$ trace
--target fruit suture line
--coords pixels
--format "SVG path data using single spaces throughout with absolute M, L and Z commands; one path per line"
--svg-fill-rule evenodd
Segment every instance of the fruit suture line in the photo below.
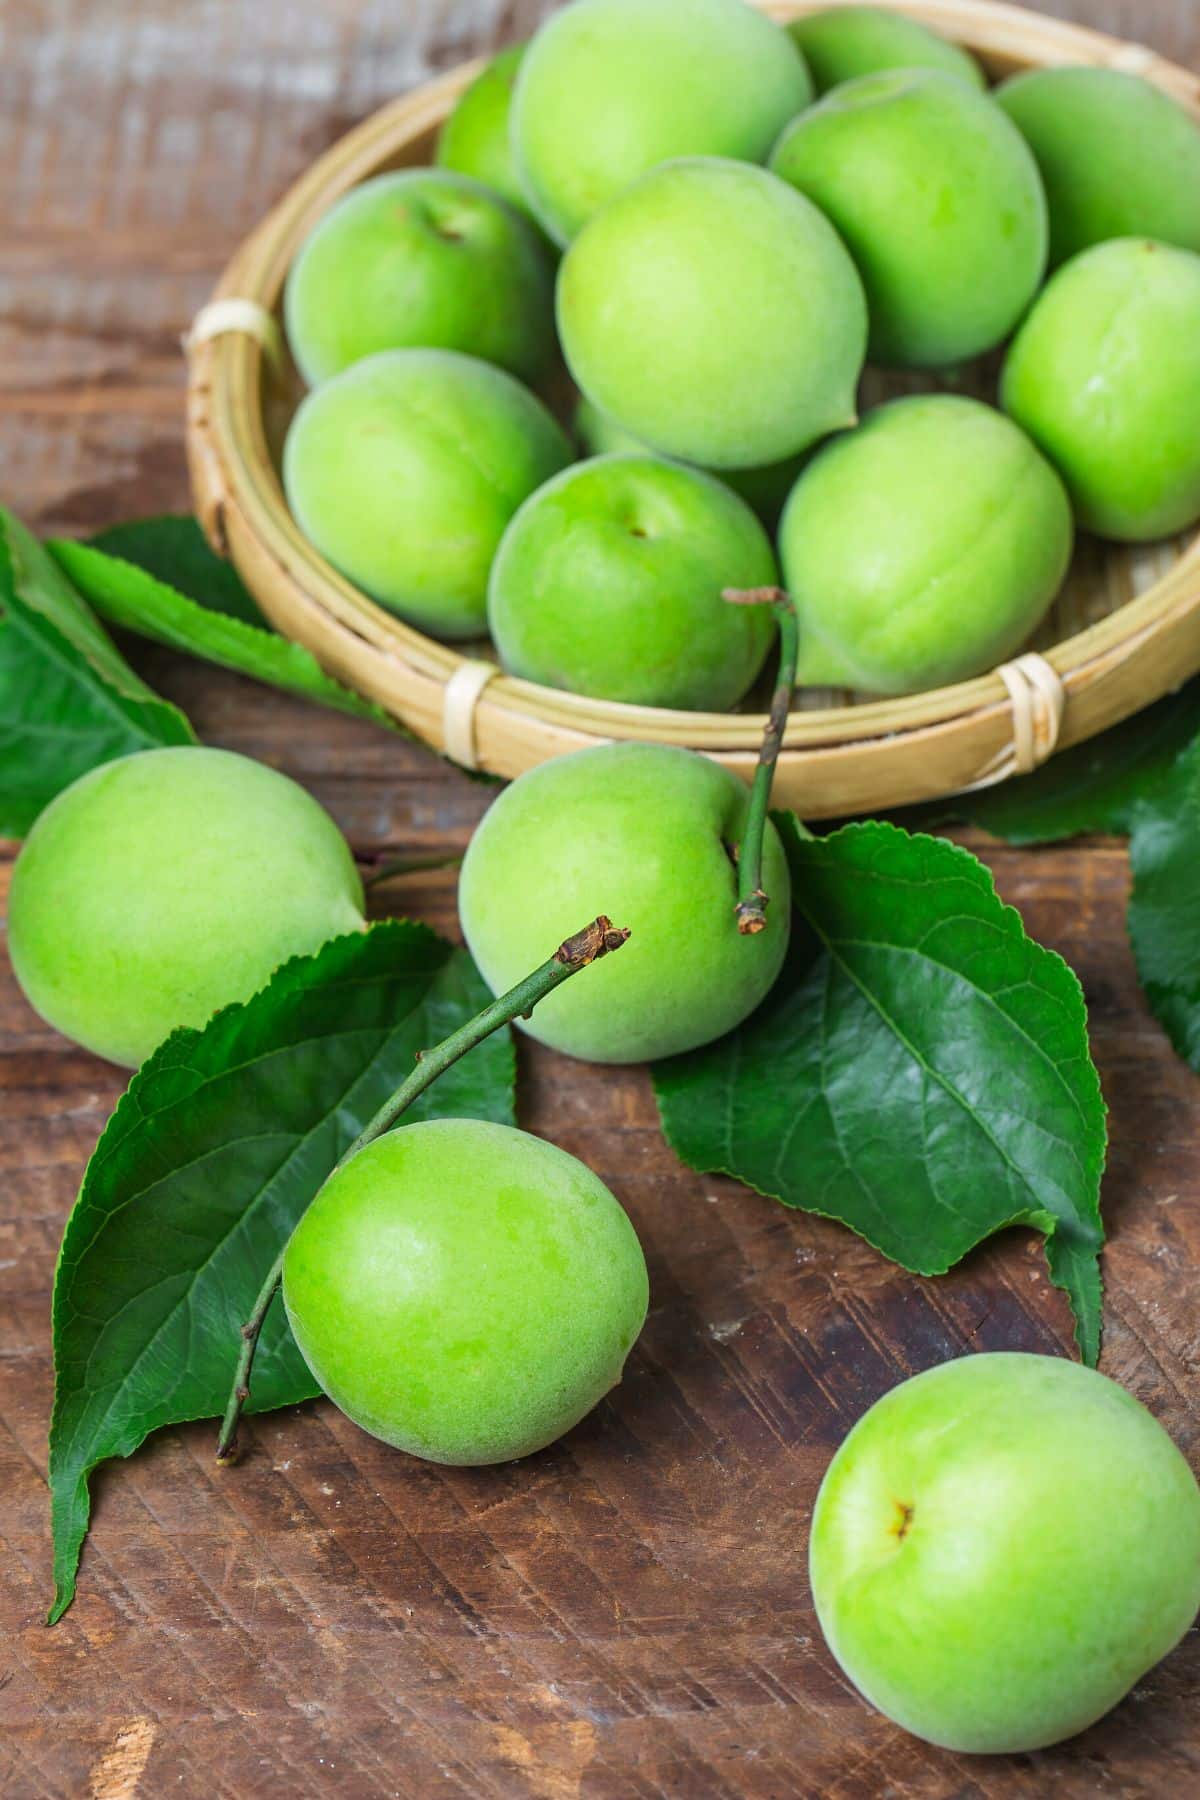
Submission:
M 629 932 L 602 915 L 562 943 L 551 958 L 430 1051 L 418 1053 L 418 1064 L 407 1079 L 378 1111 L 339 1159 L 335 1169 L 341 1169 L 369 1144 L 389 1131 L 416 1099 L 453 1064 L 497 1030 L 519 1018 L 528 1018 L 541 1000 L 580 970 L 619 949 L 629 939 Z M 242 1411 L 249 1398 L 254 1358 L 265 1321 L 282 1277 L 286 1245 L 280 1251 L 263 1284 L 249 1319 L 244 1324 L 234 1383 L 219 1432 L 216 1454 L 217 1462 L 235 1461 L 237 1431 Z
M 798 623 L 792 597 L 778 587 L 743 590 L 725 588 L 721 598 L 733 605 L 770 605 L 775 611 L 779 626 L 779 670 L 758 759 L 744 831 L 738 857 L 739 890 L 735 913 L 740 934 L 752 936 L 764 930 L 769 897 L 762 889 L 763 838 L 775 766 L 782 746 L 795 685 L 799 640 Z

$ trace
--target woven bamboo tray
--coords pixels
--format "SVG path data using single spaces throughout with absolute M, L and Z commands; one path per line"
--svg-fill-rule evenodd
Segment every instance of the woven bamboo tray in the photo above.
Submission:
M 196 509 L 213 546 L 230 557 L 274 626 L 307 647 L 340 679 L 381 704 L 422 739 L 466 764 L 509 778 L 552 756 L 599 742 L 630 738 L 688 746 L 712 756 L 749 779 L 765 720 L 760 710 L 705 715 L 595 701 L 497 674 L 490 645 L 448 647 L 408 627 L 337 574 L 304 539 L 288 513 L 278 475 L 278 449 L 301 390 L 280 338 L 269 331 L 264 342 L 243 327 L 263 309 L 277 318 L 284 278 L 297 249 L 317 220 L 346 190 L 381 170 L 430 162 L 438 127 L 481 64 L 474 62 L 377 111 L 319 158 L 237 252 L 213 298 L 254 302 L 250 309 L 225 308 L 228 327 L 189 350 L 188 451 Z M 875 811 L 992 784 L 1112 725 L 1154 701 L 1200 669 L 1200 541 L 1197 537 L 1131 551 L 1082 540 L 1065 590 L 1031 645 L 1047 662 L 1028 664 L 1032 682 L 1009 670 L 916 696 L 880 701 L 827 690 L 798 693 L 778 765 L 775 798 L 811 818 Z M 1139 47 L 1018 8 L 973 0 L 884 0 L 974 50 L 995 78 L 1032 65 L 1092 64 L 1145 75 L 1200 117 L 1200 79 Z M 781 21 L 815 8 L 792 0 L 755 0 Z

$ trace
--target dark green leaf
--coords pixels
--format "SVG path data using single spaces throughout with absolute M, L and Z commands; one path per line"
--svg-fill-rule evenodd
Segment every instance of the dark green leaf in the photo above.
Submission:
M 218 1013 L 202 1031 L 178 1031 L 137 1072 L 97 1144 L 64 1235 L 54 1293 L 53 1324 L 57 1385 L 49 1448 L 56 1591 L 52 1622 L 69 1606 L 90 1508 L 88 1475 L 104 1459 L 131 1454 L 150 1432 L 164 1425 L 220 1414 L 228 1396 L 242 1323 L 281 1245 L 343 1151 L 412 1067 L 418 1050 L 441 1041 L 491 999 L 469 958 L 420 925 L 393 921 L 329 943 L 317 955 L 287 963 L 255 998 Z M 510 1034 L 491 1037 L 443 1076 L 405 1117 L 467 1116 L 513 1122 L 513 1056 Z M 252 1407 L 261 1411 L 307 1398 L 317 1391 L 276 1305 L 263 1334 L 255 1366 Z
M 942 817 L 964 818 L 999 837 L 1018 845 L 1049 843 L 1089 833 L 1128 833 L 1140 805 L 1154 802 L 1179 754 L 1200 731 L 1200 680 L 1193 680 L 1176 692 L 1105 733 L 1057 754 L 1036 773 L 951 801 L 939 810 Z
M 47 546 L 84 598 L 110 623 L 329 707 L 385 725 L 395 724 L 384 711 L 328 676 L 309 651 L 261 624 L 248 623 L 225 607 L 205 605 L 132 562 L 99 548 L 63 540 Z M 184 520 L 147 521 L 154 529 L 150 540 L 156 565 L 169 564 L 163 527 L 188 525 Z M 185 532 L 182 559 L 183 576 L 192 581 L 198 577 Z M 126 542 L 143 528 L 130 525 L 105 535 L 108 542 Z M 205 546 L 205 552 L 212 563 L 224 568 Z
M 791 1206 L 840 1220 L 902 1266 L 924 1275 L 943 1272 L 994 1231 L 1019 1223 L 1045 1232 L 1052 1279 L 1070 1295 L 1083 1357 L 1094 1363 L 1099 1344 L 1101 1230 L 1098 1196 L 1105 1151 L 1105 1111 L 1088 1044 L 1085 1006 L 1077 979 L 1060 957 L 1028 939 L 1017 914 L 998 900 L 989 871 L 964 849 L 881 822 L 851 825 L 819 841 L 780 816 L 796 894 L 795 936 L 787 967 L 768 1001 L 731 1037 L 654 1070 L 665 1133 L 686 1163 L 700 1171 L 726 1173 Z
M 1149 1002 L 1180 1056 L 1200 1072 L 1200 744 L 1198 740 L 1180 757 L 1152 803 L 1143 804 L 1135 819 L 1130 848 L 1133 883 L 1128 919 L 1130 935 L 1140 977 Z
M 12 515 L 0 510 L 0 836 L 24 836 L 43 808 L 74 780 L 100 764 L 131 753 L 163 745 L 195 742 L 194 734 L 183 713 L 154 694 L 124 662 L 110 639 L 55 563 Z
M 272 629 L 231 562 L 212 551 L 197 520 L 189 514 L 172 514 L 132 521 L 108 528 L 88 540 L 91 547 L 132 564 L 207 609 L 221 613 L 268 631 Z

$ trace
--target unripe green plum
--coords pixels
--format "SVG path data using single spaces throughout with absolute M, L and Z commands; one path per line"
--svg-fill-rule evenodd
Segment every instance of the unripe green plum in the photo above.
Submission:
M 768 171 L 716 158 L 690 158 L 660 167 L 609 203 L 575 239 L 560 268 L 557 305 L 560 332 L 569 368 L 588 400 L 656 451 L 714 470 L 745 468 L 795 455 L 854 417 L 855 389 L 866 351 L 866 306 L 858 274 L 837 234 L 818 208 Z
M 774 620 L 764 607 L 730 604 L 721 598 L 723 589 L 774 586 L 779 580 L 774 554 L 762 525 L 742 500 L 710 476 L 646 454 L 605 456 L 569 468 L 528 499 L 507 528 L 491 572 L 488 625 L 506 670 L 526 679 L 599 698 L 649 706 L 723 711 L 742 697 L 758 673 L 774 635 Z
M 515 45 L 496 55 L 461 95 L 439 134 L 436 156 L 438 165 L 474 178 L 524 212 L 528 212 L 528 204 L 513 161 L 509 132 L 510 113 L 517 72 L 525 52 L 525 45 Z
M 558 244 L 566 245 L 601 206 L 660 163 L 683 156 L 710 155 L 763 163 L 783 126 L 812 99 L 812 85 L 799 50 L 779 25 L 737 0 L 583 0 L 577 0 L 545 21 L 529 46 L 518 77 L 510 126 L 517 171 L 535 216 Z
M 755 936 L 741 936 L 735 923 L 736 876 L 733 854 L 742 839 L 749 797 L 743 783 L 719 765 L 682 748 L 623 742 L 574 752 L 529 769 L 496 798 L 471 840 L 462 868 L 459 895 L 460 922 L 472 953 L 493 993 L 505 992 L 545 956 L 545 944 L 578 929 L 570 921 L 601 910 L 631 929 L 630 943 L 545 999 L 522 1027 L 532 1036 L 570 1055 L 608 1064 L 653 1060 L 698 1047 L 735 1028 L 766 996 L 781 968 L 790 926 L 790 883 L 782 845 L 769 821 L 764 841 L 763 886 L 770 899 L 766 928 Z
M 1016 650 L 1045 613 L 1067 570 L 1074 540 L 1070 504 L 1061 480 L 1027 436 L 1002 414 L 978 401 L 937 394 L 899 400 L 871 412 L 860 427 L 827 445 L 801 476 L 784 512 L 779 541 L 785 584 L 794 599 L 800 624 L 799 680 L 804 684 L 849 686 L 884 694 L 904 694 L 962 680 L 988 670 Z
M 442 350 L 399 350 L 365 359 L 315 390 L 302 402 L 286 438 L 282 472 L 289 504 L 299 526 L 331 564 L 380 602 L 419 628 L 446 639 L 475 636 L 485 629 L 487 583 L 494 552 L 512 515 L 529 494 L 572 460 L 570 441 L 541 402 L 509 375 L 486 362 Z
M 787 29 L 802 51 L 819 94 L 852 79 L 883 69 L 927 67 L 955 75 L 980 91 L 986 87 L 986 79 L 978 62 L 970 53 L 903 14 L 867 5 L 852 5 L 815 12 L 790 22 Z
M 1033 157 L 1018 132 L 990 100 L 953 76 L 930 70 L 892 70 L 856 79 L 836 89 L 787 128 L 773 154 L 770 167 L 827 213 L 855 259 L 867 293 L 870 316 L 870 357 L 880 364 L 916 368 L 954 365 L 991 349 L 1010 333 L 1033 298 L 1045 271 L 1048 239 L 1045 196 Z
M 1151 83 L 1133 75 L 1101 68 L 1054 67 L 1033 70 L 1010 79 L 997 90 L 996 100 L 1026 138 L 1039 165 L 1049 203 L 1052 267 L 1104 240 L 1142 235 L 1200 253 L 1200 126 L 1184 108 Z
M 107 1060 L 136 1067 L 178 1026 L 201 1026 L 218 1007 L 249 998 L 285 959 L 314 952 L 328 939 L 363 928 L 363 890 L 351 853 L 331 817 L 302 788 L 273 768 L 214 747 L 184 746 L 146 751 L 94 768 L 61 793 L 37 819 L 14 867 L 7 929 L 13 969 L 30 1004 L 55 1029 Z
M 1101 536 L 1121 541 L 1148 541 L 1180 532 L 1200 518 L 1200 256 L 1142 239 L 1116 239 L 1087 250 L 1058 270 L 1018 333 L 1004 366 L 1000 396 L 1007 411 L 1030 435 L 1064 478 L 1080 524 Z
M 1110 1710 L 1183 1636 L 1200 1605 L 1200 1491 L 1186 1461 L 1151 1414 L 1118 1385 L 1091 1369 L 1059 1358 L 1004 1353 L 971 1355 L 919 1374 L 882 1397 L 853 1428 L 830 1465 L 816 1502 L 811 1537 L 811 1583 L 818 1616 L 833 1655 L 867 1700 L 911 1733 L 955 1752 L 994 1754 L 1034 1751 L 1080 1732 Z
M 380 175 L 349 191 L 319 222 L 292 263 L 285 289 L 285 322 L 293 356 L 306 382 L 313 387 L 378 351 L 411 347 L 451 349 L 482 358 L 530 381 L 544 374 L 555 353 L 552 262 L 531 223 L 475 180 L 442 170 L 412 169 Z
M 363 1430 L 414 1455 L 443 1464 L 489 1464 L 530 1455 L 571 1429 L 616 1383 L 644 1321 L 649 1293 L 644 1259 L 631 1222 L 612 1194 L 588 1168 L 559 1148 L 511 1127 L 469 1119 L 440 1119 L 403 1126 L 370 1143 L 330 1177 L 300 1221 L 284 1253 L 283 1296 L 291 1329 L 316 1380 L 332 1400 Z
M 769 464 L 742 469 L 722 469 L 717 478 L 744 501 L 769 529 L 774 530 L 785 502 L 805 462 L 805 454 L 800 454 Z M 623 453 L 660 455 L 608 417 L 585 398 L 580 398 L 575 411 L 573 425 L 575 434 L 589 456 Z

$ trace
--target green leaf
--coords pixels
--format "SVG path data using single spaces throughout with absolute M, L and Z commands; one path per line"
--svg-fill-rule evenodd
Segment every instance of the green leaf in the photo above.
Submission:
M 87 540 L 91 547 L 133 565 L 207 609 L 221 613 L 268 631 L 272 629 L 232 563 L 212 550 L 197 520 L 191 514 L 171 514 L 131 521 L 110 527 Z
M 1052 1279 L 1070 1296 L 1082 1355 L 1094 1364 L 1099 1346 L 1101 1228 L 1098 1198 L 1105 1151 L 1105 1109 L 1088 1045 L 1085 1004 L 1077 979 L 1061 958 L 1027 938 L 1017 913 L 1000 902 L 988 870 L 964 849 L 881 822 L 851 825 L 814 840 L 788 815 L 778 821 L 791 866 L 796 907 L 794 940 L 785 971 L 766 1003 L 732 1036 L 653 1071 L 665 1133 L 684 1161 L 699 1171 L 729 1174 L 785 1204 L 840 1220 L 901 1266 L 925 1276 L 944 1272 L 990 1234 L 1016 1223 L 1043 1231 Z
M 121 543 L 124 554 L 62 539 L 47 547 L 92 607 L 111 624 L 334 709 L 398 729 L 385 711 L 328 676 L 309 651 L 274 632 L 262 620 L 247 622 L 247 608 L 236 597 L 241 584 L 200 540 L 198 527 L 187 519 L 158 519 L 119 528 L 104 535 L 105 546 Z M 175 581 L 163 580 L 160 570 L 175 571 Z M 181 590 L 185 581 L 196 591 L 192 595 Z M 177 540 L 178 558 L 172 555 L 172 540 Z
M 491 1000 L 470 959 L 421 925 L 391 921 L 329 943 L 314 956 L 289 962 L 252 1001 L 222 1010 L 203 1029 L 174 1033 L 134 1077 L 97 1144 L 63 1237 L 54 1291 L 53 1330 L 57 1383 L 50 1442 L 50 1485 L 56 1592 L 51 1623 L 69 1607 L 90 1510 L 89 1475 L 104 1459 L 129 1455 L 160 1426 L 222 1413 L 235 1367 L 240 1328 L 279 1249 L 344 1150 L 411 1069 L 418 1050 L 439 1042 Z M 512 1123 L 514 1062 L 510 1033 L 495 1034 L 444 1075 L 404 1117 L 468 1116 Z M 251 1407 L 262 1411 L 298 1401 L 318 1392 L 276 1304 L 259 1343 Z
M 195 742 L 194 734 L 182 712 L 157 696 L 133 673 L 73 587 L 32 536 L 12 515 L 0 509 L 0 836 L 25 836 L 42 809 L 61 791 L 95 766 L 131 753 L 163 745 Z
M 941 817 L 963 818 L 1016 845 L 1051 843 L 1087 833 L 1128 833 L 1139 806 L 1154 803 L 1180 753 L 1200 731 L 1200 680 L 1192 680 L 1178 691 L 1103 734 L 1057 754 L 1037 772 L 952 801 L 939 809 Z
M 1179 758 L 1152 803 L 1144 803 L 1135 818 L 1130 848 L 1133 883 L 1128 916 L 1129 931 L 1140 979 L 1151 1007 L 1165 1028 L 1177 1053 L 1200 1072 L 1200 739 Z

